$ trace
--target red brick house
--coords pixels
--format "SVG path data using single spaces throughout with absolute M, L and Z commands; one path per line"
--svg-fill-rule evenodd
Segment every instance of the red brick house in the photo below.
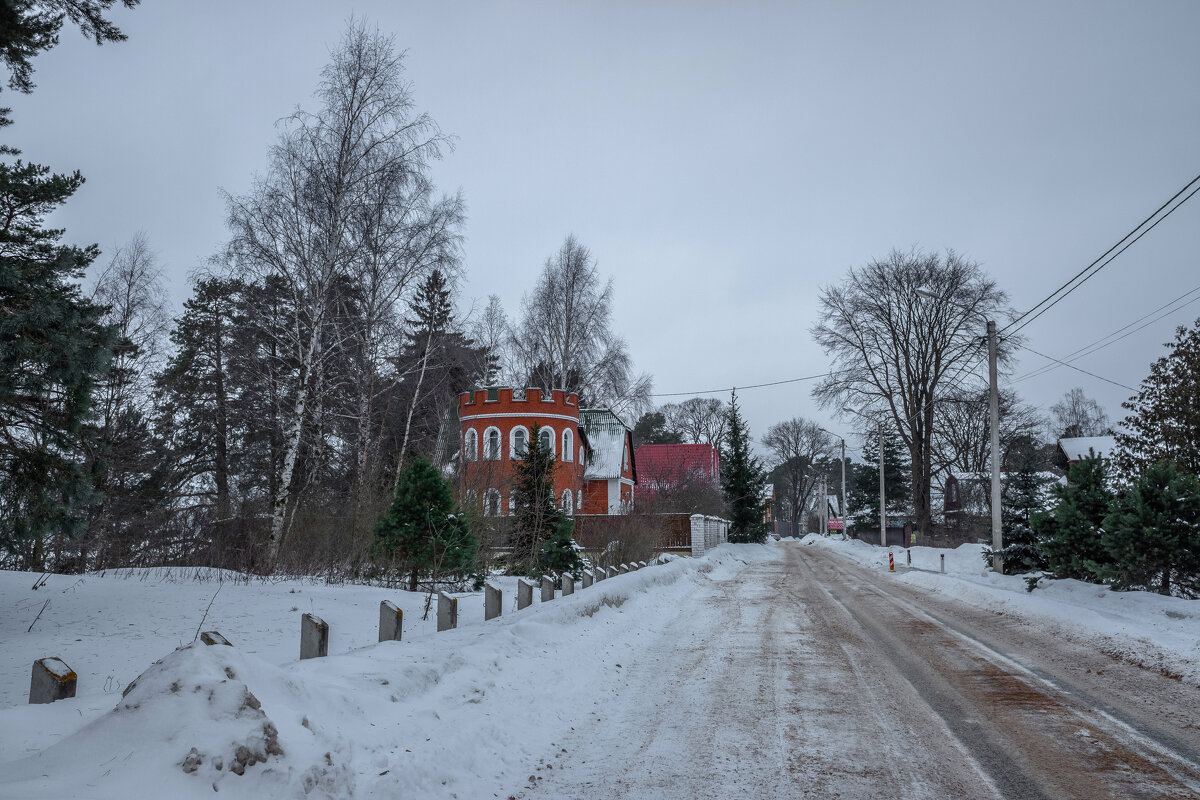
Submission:
M 521 389 L 491 387 L 460 394 L 458 407 L 461 432 L 460 463 L 465 502 L 480 505 L 485 516 L 505 516 L 514 513 L 513 483 L 516 463 L 523 458 L 535 425 L 539 427 L 542 445 L 555 454 L 556 467 L 553 482 L 557 504 L 569 517 L 577 513 L 602 515 L 624 513 L 633 503 L 633 488 L 637 481 L 631 433 L 613 412 L 606 410 L 579 410 L 577 394 L 561 390 Z

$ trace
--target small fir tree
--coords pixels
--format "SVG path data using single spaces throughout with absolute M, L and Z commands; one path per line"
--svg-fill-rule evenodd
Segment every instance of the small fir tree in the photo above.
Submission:
M 537 565 L 537 571 L 543 574 L 552 573 L 560 574 L 569 573 L 575 577 L 579 576 L 583 563 L 572 537 L 575 522 L 564 515 L 560 515 L 553 532 L 542 544 Z
M 534 424 L 524 458 L 516 463 L 513 487 L 513 495 L 515 503 L 511 536 L 512 548 L 510 571 L 515 574 L 536 575 L 542 559 L 543 545 L 559 531 L 560 523 L 564 516 L 555 503 L 553 482 L 556 465 L 553 452 L 542 445 L 539 426 Z
M 750 451 L 751 440 L 748 425 L 741 416 L 734 390 L 727 414 L 727 431 L 721 461 L 722 485 L 731 518 L 729 542 L 765 542 L 767 532 L 764 520 L 764 504 L 763 493 L 765 482 L 765 473 L 760 462 Z
M 1151 589 L 1165 595 L 1175 592 L 1192 598 L 1200 594 L 1200 480 L 1170 463 L 1155 463 L 1125 492 L 1113 501 L 1111 513 L 1104 520 L 1103 544 L 1112 558 L 1112 563 L 1104 567 L 1101 574 L 1121 589 Z
M 850 520 L 851 527 L 859 538 L 870 538 L 872 531 L 877 537 L 880 525 L 879 502 L 878 434 L 876 430 L 864 436 L 863 463 L 854 466 L 848 482 L 847 499 L 848 506 L 853 510 Z M 908 513 L 911 494 L 911 469 L 905 465 L 906 450 L 899 438 L 894 432 L 885 431 L 883 437 L 886 505 L 888 514 L 902 516 Z
M 1102 527 L 1114 497 L 1108 485 L 1107 462 L 1089 450 L 1089 456 L 1070 466 L 1067 486 L 1055 486 L 1052 491 L 1057 504 L 1050 514 L 1032 516 L 1035 530 L 1044 531 L 1045 537 L 1042 547 L 1048 569 L 1058 577 L 1096 582 L 1111 560 L 1101 538 Z
M 1041 540 L 1036 531 L 1035 517 L 1045 509 L 1047 487 L 1053 481 L 1041 472 L 1041 454 L 1030 444 L 1010 453 L 1010 468 L 1002 490 L 1002 526 L 1004 545 L 1001 551 L 1005 574 L 1017 574 L 1046 569 L 1047 563 Z M 986 547 L 983 554 L 985 563 L 990 564 L 994 552 Z
M 421 574 L 429 574 L 435 583 L 441 576 L 452 575 L 463 576 L 469 574 L 475 562 L 478 544 L 462 516 L 456 513 L 450 487 L 435 467 L 423 458 L 417 457 L 402 471 L 391 507 L 377 520 L 371 552 L 372 559 L 386 570 L 407 574 L 409 591 L 416 591 Z

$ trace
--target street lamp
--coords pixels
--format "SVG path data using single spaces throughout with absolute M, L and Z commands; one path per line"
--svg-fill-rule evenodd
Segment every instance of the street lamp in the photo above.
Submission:
M 1000 468 L 997 350 L 997 338 L 996 323 L 974 309 L 921 288 L 916 288 L 916 293 L 924 297 L 947 303 L 982 318 L 986 323 L 989 363 L 989 391 L 991 470 L 991 502 L 993 570 L 1003 573 L 1003 560 L 1000 554 L 1003 545 L 1002 538 L 1001 493 Z
M 848 513 L 846 493 L 846 471 L 845 439 L 837 434 L 823 428 L 818 428 L 822 431 L 838 438 L 841 443 L 841 504 L 842 528 L 842 536 L 843 540 L 847 538 Z
M 843 411 L 860 417 L 878 425 L 878 449 L 880 492 L 880 545 L 887 548 L 886 535 L 886 509 L 885 486 L 884 450 L 883 441 L 883 426 L 882 421 L 873 420 L 866 415 L 844 406 Z

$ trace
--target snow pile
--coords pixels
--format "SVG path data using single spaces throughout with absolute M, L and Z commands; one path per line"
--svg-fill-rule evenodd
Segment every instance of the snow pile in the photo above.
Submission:
M 1200 600 L 1191 600 L 1144 592 L 1114 592 L 1110 587 L 1073 580 L 1040 579 L 1038 588 L 1029 593 L 1024 576 L 995 574 L 983 561 L 984 544 L 964 544 L 953 550 L 924 547 L 909 548 L 913 563 L 908 567 L 904 547 L 881 548 L 862 541 L 810 535 L 801 540 L 804 545 L 829 548 L 865 566 L 882 571 L 888 570 L 888 556 L 891 552 L 896 566 L 895 579 L 925 591 L 979 607 L 1019 615 L 1052 630 L 1061 630 L 1078 638 L 1093 641 L 1096 647 L 1113 656 L 1200 686 Z M 941 556 L 945 557 L 945 574 L 941 574 Z
M 498 786 L 518 787 L 567 732 L 592 721 L 602 699 L 617 693 L 621 670 L 638 661 L 644 639 L 669 627 L 698 587 L 717 579 L 734 579 L 746 563 L 779 558 L 777 547 L 723 546 L 701 559 L 684 559 L 609 579 L 577 594 L 515 613 L 506 601 L 504 617 L 483 624 L 482 601 L 471 595 L 460 602 L 461 628 L 437 634 L 407 623 L 403 642 L 384 642 L 297 663 L 299 613 L 289 611 L 282 632 L 265 631 L 258 610 L 289 601 L 298 585 L 253 582 L 240 587 L 241 617 L 225 610 L 219 628 L 236 646 L 193 644 L 177 649 L 144 670 L 118 701 L 81 681 L 81 697 L 44 706 L 17 705 L 0 710 L 4 765 L 0 767 L 0 797 L 55 797 L 124 798 L 135 796 L 204 797 L 362 796 L 490 797 Z M 186 583 L 159 586 L 157 602 L 129 604 L 123 622 L 147 632 L 173 611 L 193 626 L 194 598 Z M 141 582 L 91 580 L 75 588 L 85 602 L 90 589 L 114 601 L 123 587 L 142 595 Z M 293 660 L 280 663 L 248 651 L 252 642 L 276 636 L 286 641 Z M 128 656 L 119 637 L 92 643 L 92 650 L 112 662 Z M 365 607 L 383 590 L 343 586 L 340 590 Z M 374 636 L 378 605 L 356 611 Z M 414 613 L 424 597 L 388 592 Z M 27 681 L 30 658 L 22 669 L 5 673 L 6 683 Z M 75 621 L 62 619 L 48 628 L 72 636 Z M 19 634 L 11 641 L 28 657 L 28 645 Z M 29 599 L 0 594 L 6 607 Z M 83 711 L 98 704 L 107 708 L 85 718 Z M 37 576 L 22 576 L 24 593 Z M 162 636 L 156 641 L 169 649 L 175 642 Z M 331 621 L 333 642 L 340 634 Z

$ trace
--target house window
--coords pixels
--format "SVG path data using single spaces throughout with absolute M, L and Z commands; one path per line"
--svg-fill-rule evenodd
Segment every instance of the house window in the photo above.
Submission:
M 501 515 L 501 499 L 500 492 L 494 488 L 490 488 L 485 492 L 484 507 L 483 511 L 485 517 L 495 517 Z
M 567 516 L 573 516 L 574 508 L 573 495 L 570 489 L 562 491 L 561 503 L 562 509 Z
M 487 391 L 486 402 L 498 402 L 498 388 L 488 388 Z
M 478 454 L 478 434 L 475 429 L 469 428 L 466 432 L 464 442 L 464 454 L 467 461 L 473 462 L 477 460 Z
M 562 433 L 562 441 L 561 445 L 562 455 L 562 461 L 569 462 L 573 460 L 573 435 L 571 429 L 564 429 Z
M 528 432 L 523 426 L 515 426 L 511 432 L 510 437 L 510 459 L 525 459 L 528 448 Z
M 509 515 L 514 515 L 517 510 L 517 504 L 516 495 L 515 491 L 511 491 L 509 497 Z
M 629 451 L 627 443 L 623 449 L 622 470 L 624 471 L 629 468 Z
M 498 428 L 493 427 L 486 430 L 485 437 L 485 441 L 484 458 L 488 460 L 498 460 L 500 457 L 500 432 Z
M 554 452 L 554 432 L 552 428 L 548 427 L 542 427 L 539 431 L 539 443 L 541 448 L 553 456 Z

